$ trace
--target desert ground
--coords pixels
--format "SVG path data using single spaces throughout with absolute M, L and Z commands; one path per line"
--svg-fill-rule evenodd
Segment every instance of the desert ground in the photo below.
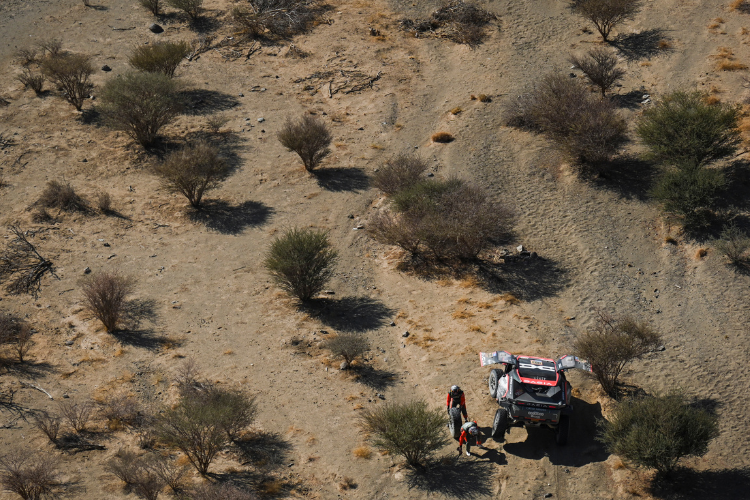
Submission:
M 217 113 L 229 118 L 217 143 L 236 163 L 236 172 L 209 197 L 209 210 L 193 213 L 181 196 L 169 193 L 148 169 L 157 158 L 122 133 L 85 119 L 52 88 L 40 98 L 17 82 L 16 50 L 56 37 L 66 49 L 94 56 L 93 97 L 83 107 L 90 115 L 103 82 L 128 71 L 128 54 L 140 43 L 214 36 L 214 43 L 235 34 L 227 15 L 234 2 L 205 0 L 204 24 L 196 28 L 170 7 L 157 19 L 134 1 L 4 0 L 0 5 L 0 96 L 9 103 L 1 108 L 0 224 L 49 228 L 33 241 L 54 264 L 58 278 L 46 277 L 38 298 L 0 293 L 0 308 L 25 316 L 36 331 L 30 362 L 0 374 L 2 388 L 17 390 L 14 401 L 24 409 L 53 410 L 60 399 L 81 400 L 117 392 L 132 392 L 146 405 L 174 400 L 174 377 L 186 360 L 193 358 L 206 379 L 258 395 L 257 430 L 266 436 L 263 460 L 239 461 L 228 451 L 211 467 L 213 481 L 228 481 L 277 498 L 478 498 L 511 499 L 742 498 L 747 496 L 750 441 L 745 403 L 750 379 L 750 277 L 734 269 L 706 242 L 685 235 L 647 195 L 654 168 L 634 159 L 642 149 L 634 138 L 608 170 L 584 173 L 563 160 L 542 136 L 504 126 L 503 105 L 549 71 L 570 72 L 568 55 L 600 43 L 598 34 L 562 0 L 501 0 L 477 2 L 498 16 L 483 44 L 472 47 L 441 38 L 409 36 L 397 24 L 403 17 L 425 17 L 442 4 L 436 1 L 330 0 L 322 22 L 290 41 L 217 47 L 181 64 L 176 73 L 191 100 L 188 109 L 162 131 L 170 142 L 189 142 L 205 132 L 207 118 Z M 597 309 L 642 318 L 663 334 L 665 348 L 629 365 L 623 381 L 650 394 L 677 388 L 715 403 L 722 431 L 703 458 L 684 461 L 690 469 L 666 487 L 650 487 L 650 473 L 627 466 L 594 439 L 597 419 L 606 418 L 613 404 L 590 376 L 572 374 L 576 412 L 570 444 L 559 448 L 550 429 L 513 429 L 504 444 L 487 440 L 487 449 L 421 476 L 410 473 L 398 458 L 373 452 L 370 458 L 355 457 L 353 450 L 367 444 L 356 423 L 362 408 L 419 397 L 440 408 L 452 383 L 465 389 L 469 413 L 487 432 L 496 407 L 487 390 L 488 369 L 479 366 L 477 352 L 498 350 L 555 357 L 569 353 L 575 335 L 594 325 Z M 506 262 L 487 280 L 468 275 L 426 276 L 402 266 L 402 251 L 373 241 L 362 228 L 385 199 L 367 178 L 391 156 L 414 151 L 429 161 L 436 177 L 456 176 L 480 185 L 516 212 L 513 238 L 502 246 L 512 253 L 519 244 L 538 254 L 540 259 Z M 724 102 L 741 102 L 746 96 L 748 71 L 718 71 L 712 55 L 729 46 L 738 60 L 750 64 L 750 15 L 719 0 L 648 0 L 634 20 L 616 26 L 613 38 L 627 74 L 616 91 L 630 125 L 642 110 L 642 93 L 654 99 L 675 88 L 710 90 Z M 0 449 L 34 448 L 60 458 L 64 496 L 86 500 L 136 498 L 103 465 L 120 448 L 138 449 L 136 430 L 107 431 L 103 423 L 94 421 L 96 449 L 68 453 L 57 450 L 28 422 L 4 411 L 0 416 Z M 322 306 L 313 311 L 301 308 L 274 284 L 260 263 L 273 237 L 294 226 L 327 229 L 340 258 Z M 134 298 L 143 308 L 142 322 L 125 333 L 111 335 L 83 309 L 79 284 L 85 269 L 118 271 L 138 279 Z M 275 138 L 285 120 L 309 112 L 325 120 L 334 136 L 333 150 L 314 177 Z M 29 208 L 49 180 L 65 180 L 90 200 L 101 190 L 111 194 L 119 217 L 61 212 L 51 224 L 34 224 Z M 365 335 L 372 345 L 359 376 L 339 367 L 318 344 L 339 331 Z M 359 92 L 329 94 L 328 81 L 305 78 L 323 70 L 354 71 L 378 79 Z M 749 178 L 738 178 L 737 210 L 747 215 Z M 435 131 L 449 131 L 456 139 L 447 145 L 431 142 Z M 288 57 L 291 45 L 310 54 L 307 58 Z M 165 28 L 159 35 L 147 29 L 154 21 Z M 490 102 L 469 99 L 471 95 L 489 94 Z M 455 445 L 447 446 L 443 455 L 455 456 Z

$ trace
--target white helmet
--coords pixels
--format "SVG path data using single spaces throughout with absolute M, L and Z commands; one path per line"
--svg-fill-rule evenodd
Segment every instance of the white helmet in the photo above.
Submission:
M 472 434 L 473 435 L 478 433 L 478 430 L 476 426 L 472 426 L 469 430 L 470 434 Z
M 460 391 L 460 387 L 456 385 L 452 385 L 454 386 L 451 386 L 450 390 L 452 393 Z

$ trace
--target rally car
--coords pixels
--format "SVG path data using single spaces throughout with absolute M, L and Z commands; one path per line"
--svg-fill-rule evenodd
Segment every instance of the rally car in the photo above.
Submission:
M 546 426 L 556 430 L 556 442 L 561 445 L 567 444 L 573 407 L 570 403 L 571 387 L 565 376 L 565 370 L 576 368 L 591 372 L 591 367 L 589 363 L 574 356 L 564 356 L 556 360 L 527 355 L 513 355 L 505 351 L 498 351 L 491 353 L 480 353 L 481 366 L 500 364 L 501 368 L 492 370 L 489 375 L 489 389 L 491 397 L 496 400 L 500 406 L 495 415 L 492 428 L 492 438 L 501 442 L 511 426 Z

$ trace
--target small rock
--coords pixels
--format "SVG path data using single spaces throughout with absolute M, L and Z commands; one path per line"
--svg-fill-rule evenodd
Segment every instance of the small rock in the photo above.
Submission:
M 68 394 L 64 394 L 63 393 L 62 398 L 67 399 L 69 398 L 69 395 Z
M 576 78 L 576 74 L 571 72 L 570 75 L 569 73 L 570 78 Z
M 427 177 L 434 177 L 434 173 L 431 172 L 427 174 Z
M 390 324 L 390 326 L 396 326 L 396 323 L 392 321 Z
M 354 215 L 353 214 L 349 214 L 348 217 L 350 219 L 354 219 Z
M 382 394 L 378 394 L 378 398 L 382 400 L 385 400 L 386 399 L 384 395 Z
M 74 341 L 72 340 L 67 340 L 66 342 L 65 340 L 65 345 L 68 346 L 72 346 L 74 343 Z
M 403 338 L 405 338 L 409 337 L 410 333 L 409 331 L 405 331 L 402 335 Z
M 329 332 L 325 330 L 320 330 L 320 333 L 324 335 L 327 335 Z
M 550 498 L 554 495 L 551 493 L 546 493 L 544 496 L 544 498 Z
M 656 350 L 662 352 L 666 350 L 666 349 L 665 345 L 661 345 L 657 347 Z
M 364 129 L 364 127 L 360 127 L 356 130 L 361 131 L 365 130 Z
M 322 293 L 326 294 L 331 295 L 335 294 L 335 291 L 331 290 L 326 290 Z
M 240 97 L 244 97 L 244 94 L 243 93 L 239 93 L 238 96 Z
M 343 361 L 340 365 L 340 370 L 345 370 L 349 367 L 349 363 L 345 361 Z
M 112 246 L 108 243 L 104 243 L 103 246 L 105 247 L 109 247 Z
M 91 271 L 90 267 L 86 267 L 83 271 L 84 274 L 90 274 L 91 272 Z
M 520 245 L 515 249 L 519 252 L 523 252 L 524 250 L 524 249 L 523 245 Z
M 533 259 L 537 259 L 538 257 L 538 256 L 537 252 L 531 252 L 530 254 L 530 258 Z
M 258 123 L 261 123 L 265 121 L 265 118 L 262 117 L 257 119 Z
M 105 64 L 101 68 L 102 71 L 107 72 L 111 71 L 111 67 Z
M 158 34 L 163 32 L 164 30 L 161 26 L 155 23 L 154 23 L 149 26 L 149 30 L 153 33 Z
M 85 158 L 84 157 L 81 161 L 85 163 L 89 161 Z
M 383 360 L 384 363 L 387 363 L 388 362 L 388 358 L 386 356 Z

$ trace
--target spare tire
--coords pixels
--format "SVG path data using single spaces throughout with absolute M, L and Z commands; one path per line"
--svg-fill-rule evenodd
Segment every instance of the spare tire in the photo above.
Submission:
M 505 433 L 508 427 L 508 423 L 507 410 L 504 408 L 499 408 L 496 412 L 493 422 L 492 431 L 491 435 L 494 441 L 499 442 L 503 442 Z
M 459 439 L 462 427 L 461 412 L 460 408 L 450 408 L 449 417 L 449 428 L 452 435 L 454 439 Z
M 501 374 L 500 370 L 492 369 L 489 375 L 488 381 L 490 396 L 495 399 L 497 396 L 498 385 Z

